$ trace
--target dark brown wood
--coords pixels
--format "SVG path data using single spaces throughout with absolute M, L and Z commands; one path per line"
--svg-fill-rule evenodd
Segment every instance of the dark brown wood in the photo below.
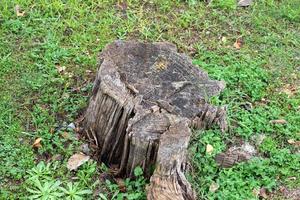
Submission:
M 146 43 L 131 41 L 115 41 L 104 49 L 100 56 L 99 69 L 94 85 L 93 92 L 85 117 L 85 128 L 89 137 L 95 141 L 99 148 L 101 161 L 110 166 L 117 166 L 116 176 L 134 177 L 134 167 L 141 166 L 146 177 L 151 177 L 148 189 L 148 199 L 194 199 L 194 195 L 190 185 L 184 175 L 186 159 L 186 153 L 191 133 L 190 128 L 208 128 L 214 125 L 218 126 L 224 131 L 227 127 L 225 117 L 225 109 L 212 106 L 207 103 L 210 97 L 219 93 L 225 86 L 223 82 L 209 79 L 207 73 L 192 65 L 191 60 L 186 56 L 177 52 L 175 46 L 168 43 Z

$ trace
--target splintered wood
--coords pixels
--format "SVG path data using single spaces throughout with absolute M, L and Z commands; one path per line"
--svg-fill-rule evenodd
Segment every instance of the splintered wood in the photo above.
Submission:
M 208 104 L 207 100 L 212 96 L 217 95 L 226 85 L 222 82 L 209 79 L 207 73 L 192 65 L 191 60 L 183 54 L 177 53 L 176 47 L 168 43 L 146 43 L 131 41 L 116 41 L 107 46 L 100 55 L 98 72 L 94 84 L 93 92 L 86 114 L 84 123 L 88 136 L 93 139 L 99 148 L 100 160 L 110 166 L 117 166 L 116 176 L 127 177 L 134 177 L 134 168 L 141 165 L 145 176 L 150 178 L 150 184 L 147 189 L 147 198 L 151 200 L 162 200 L 166 199 L 181 200 L 190 200 L 195 199 L 194 192 L 185 177 L 187 149 L 191 134 L 190 128 L 209 128 L 214 125 L 218 126 L 224 131 L 227 127 L 225 117 L 226 112 L 224 108 L 219 108 Z

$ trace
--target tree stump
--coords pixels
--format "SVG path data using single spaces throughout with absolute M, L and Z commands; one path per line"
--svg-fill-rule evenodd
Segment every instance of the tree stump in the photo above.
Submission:
M 133 177 L 135 167 L 142 166 L 145 177 L 150 177 L 150 185 L 147 189 L 147 199 L 160 200 L 168 199 L 179 200 L 194 199 L 194 193 L 185 177 L 187 147 L 191 136 L 191 128 L 208 128 L 214 125 L 219 126 L 222 130 L 226 130 L 225 109 L 212 106 L 207 103 L 210 97 L 219 93 L 226 85 L 222 82 L 209 79 L 207 73 L 192 65 L 191 60 L 185 55 L 178 53 L 174 45 L 167 43 L 146 43 L 131 41 L 115 41 L 104 49 L 100 55 L 99 70 L 96 77 L 89 105 L 86 112 L 84 125 L 89 137 L 94 139 L 99 148 L 100 160 L 110 166 L 117 167 L 116 175 L 126 177 Z

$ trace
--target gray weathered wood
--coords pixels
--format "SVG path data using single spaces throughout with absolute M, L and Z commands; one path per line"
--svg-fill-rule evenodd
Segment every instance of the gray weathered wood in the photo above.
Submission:
M 255 147 L 246 142 L 242 145 L 238 146 L 233 146 L 229 148 L 226 152 L 217 154 L 215 158 L 216 161 L 219 166 L 225 168 L 229 168 L 241 162 L 247 161 L 254 157 L 257 153 Z
M 99 148 L 101 160 L 110 166 L 114 166 L 118 168 L 116 175 L 120 176 L 133 177 L 135 167 L 139 166 L 143 168 L 146 177 L 151 177 L 148 189 L 148 199 L 194 199 L 194 195 L 190 185 L 184 176 L 187 146 L 189 142 L 191 133 L 190 128 L 208 128 L 214 125 L 219 126 L 224 132 L 226 128 L 225 109 L 212 106 L 207 103 L 210 97 L 219 93 L 224 87 L 224 83 L 209 79 L 207 73 L 192 65 L 191 60 L 186 56 L 177 52 L 176 47 L 168 43 L 146 43 L 131 41 L 115 41 L 104 49 L 100 56 L 99 69 L 94 85 L 93 92 L 85 117 L 85 128 L 89 137 L 94 139 Z

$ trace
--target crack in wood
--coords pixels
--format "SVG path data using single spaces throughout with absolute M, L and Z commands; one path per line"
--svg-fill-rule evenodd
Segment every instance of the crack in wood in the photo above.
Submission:
M 225 109 L 215 107 L 206 103 L 208 98 L 219 93 L 224 87 L 223 83 L 209 79 L 207 73 L 193 66 L 190 59 L 185 55 L 177 53 L 173 45 L 166 43 L 146 43 L 131 41 L 116 41 L 106 47 L 100 55 L 100 64 L 89 105 L 86 111 L 84 123 L 89 139 L 96 141 L 100 151 L 99 159 L 109 166 L 117 166 L 116 175 L 122 177 L 134 177 L 134 168 L 140 165 L 143 169 L 145 177 L 150 178 L 150 184 L 147 190 L 147 199 L 152 200 L 194 200 L 195 196 L 190 184 L 185 177 L 187 149 L 191 134 L 190 127 L 203 128 L 208 128 L 214 125 L 218 126 L 224 131 L 227 125 L 225 118 Z

